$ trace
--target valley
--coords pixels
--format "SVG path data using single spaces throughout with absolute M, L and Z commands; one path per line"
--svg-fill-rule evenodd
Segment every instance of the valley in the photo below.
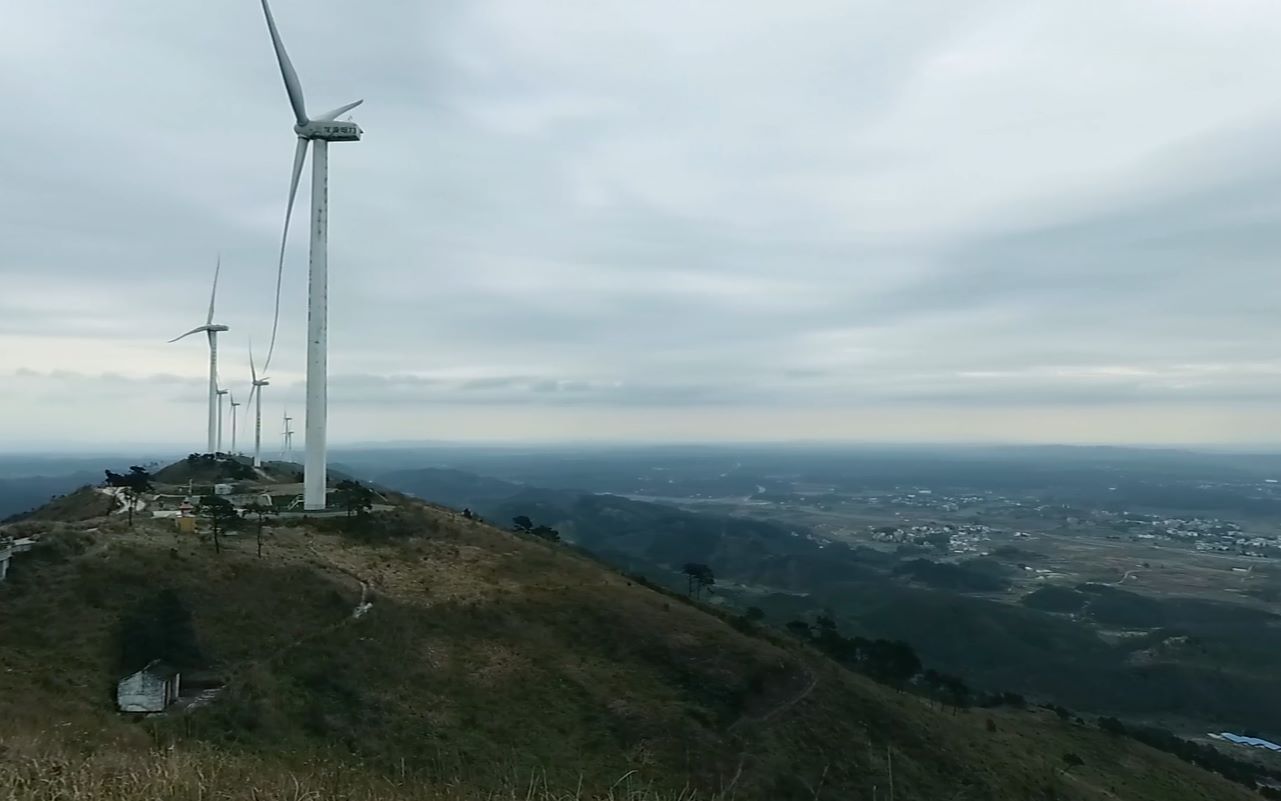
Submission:
M 687 561 L 706 562 L 716 571 L 715 602 L 737 607 L 757 606 L 779 622 L 828 614 L 856 634 L 904 639 L 932 662 L 985 688 L 1016 690 L 1095 715 L 1117 715 L 1201 737 L 1206 731 L 1281 730 L 1281 685 L 1275 654 L 1281 652 L 1281 509 L 1271 477 L 1281 464 L 1257 457 L 1083 449 L 942 452 L 931 458 L 910 452 L 883 453 L 821 449 L 652 451 L 610 454 L 579 453 L 535 467 L 519 455 L 476 454 L 449 462 L 461 469 L 490 470 L 487 478 L 437 471 L 393 471 L 379 476 L 397 489 L 448 498 L 501 521 L 524 513 L 559 529 L 566 538 L 612 563 L 681 588 L 680 566 Z M 584 481 L 576 490 L 544 487 Z M 1154 507 L 1155 498 L 1178 505 Z

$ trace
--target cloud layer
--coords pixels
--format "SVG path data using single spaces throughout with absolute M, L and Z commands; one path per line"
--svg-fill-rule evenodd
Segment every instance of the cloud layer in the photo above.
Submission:
M 1086 3 L 798 1 L 529 3 L 513 0 L 442 4 L 276 0 L 275 11 L 312 105 L 323 109 L 363 95 L 364 142 L 331 148 L 331 364 L 334 440 L 441 438 L 801 438 L 1275 442 L 1267 407 L 1281 390 L 1276 267 L 1281 248 L 1281 49 L 1281 9 L 1266 0 Z M 247 343 L 269 337 L 273 265 L 293 145 L 289 113 L 257 4 L 70 0 L 36 5 L 0 0 L 0 88 L 11 123 L 0 158 L 0 445 L 86 440 L 200 443 L 204 343 L 164 341 L 201 322 L 216 251 L 222 253 L 223 383 L 248 394 Z M 282 332 L 268 403 L 274 421 L 287 403 L 300 410 L 305 320 L 306 237 L 296 230 L 285 275 Z

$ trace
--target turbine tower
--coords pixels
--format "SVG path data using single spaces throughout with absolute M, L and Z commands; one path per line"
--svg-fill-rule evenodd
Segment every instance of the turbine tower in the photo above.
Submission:
M 218 421 L 217 424 L 217 448 L 216 453 L 223 453 L 223 396 L 227 395 L 230 390 L 222 389 L 216 389 Z
M 323 510 L 326 504 L 327 434 L 327 266 L 328 142 L 359 141 L 363 131 L 352 121 L 337 122 L 337 118 L 359 105 L 362 100 L 349 103 L 312 119 L 307 116 L 301 83 L 283 45 L 267 0 L 260 0 L 289 100 L 296 119 L 294 130 L 298 137 L 283 231 L 278 272 L 282 268 L 292 210 L 309 143 L 314 144 L 311 210 L 305 426 L 306 450 L 304 465 L 304 510 Z
M 241 404 L 234 400 L 234 393 L 229 393 L 229 402 L 232 428 L 231 443 L 231 453 L 234 455 L 238 453 L 237 448 L 237 409 Z
M 256 469 L 261 467 L 261 422 L 262 388 L 269 385 L 269 379 L 265 376 L 260 378 L 257 373 L 251 346 L 250 353 L 252 384 L 250 399 L 254 404 L 255 410 L 254 441 L 254 456 L 253 465 Z
M 293 418 L 289 416 L 286 409 L 284 413 L 283 422 L 283 438 L 282 459 L 285 461 L 292 461 L 292 437 L 294 432 L 291 428 L 291 423 Z
M 220 422 L 218 405 L 217 334 L 230 330 L 227 326 L 213 323 L 217 287 L 220 270 L 220 255 L 217 262 L 206 323 L 171 340 L 171 344 L 195 333 L 207 332 L 210 356 L 209 369 L 208 400 L 207 451 L 215 454 L 220 446 L 218 430 Z

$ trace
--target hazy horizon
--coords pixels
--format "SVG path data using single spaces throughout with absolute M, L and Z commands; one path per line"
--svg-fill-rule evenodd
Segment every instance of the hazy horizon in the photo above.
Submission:
M 477 450 L 588 453 L 612 449 L 624 453 L 666 450 L 757 450 L 838 451 L 882 453 L 900 450 L 907 452 L 955 452 L 1063 450 L 1111 450 L 1153 453 L 1252 456 L 1281 456 L 1281 442 L 1252 448 L 1222 443 L 1191 443 L 1179 445 L 1136 445 L 1100 442 L 1090 443 L 977 441 L 925 442 L 854 440 L 685 440 L 621 439 L 497 440 L 379 440 L 330 443 L 332 450 L 341 458 L 342 453 L 427 450 L 456 451 Z M 178 457 L 202 450 L 195 446 L 184 448 L 161 442 L 122 442 L 89 446 L 82 443 L 55 442 L 6 445 L 0 452 L 0 458 L 92 458 L 133 454 Z M 277 442 L 271 449 L 264 446 L 263 459 L 272 461 L 281 459 L 280 446 Z M 294 460 L 301 463 L 302 451 L 295 445 Z

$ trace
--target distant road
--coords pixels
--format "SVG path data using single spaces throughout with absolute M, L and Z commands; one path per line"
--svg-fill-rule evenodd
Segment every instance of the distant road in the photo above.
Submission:
M 1121 579 L 1113 583 L 1113 586 L 1119 586 L 1132 577 L 1136 576 L 1136 571 L 1132 569 L 1125 572 Z

